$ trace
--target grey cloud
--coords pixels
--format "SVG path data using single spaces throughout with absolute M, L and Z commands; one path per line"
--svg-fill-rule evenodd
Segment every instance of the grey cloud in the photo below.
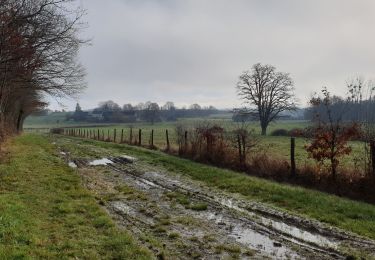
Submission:
M 375 78 L 374 67 L 375 53 L 372 49 L 375 44 L 373 21 L 375 14 L 375 2 L 370 0 L 305 0 L 234 1 L 216 0 L 156 1 L 128 0 L 81 0 L 81 4 L 88 10 L 87 20 L 89 27 L 83 34 L 93 38 L 93 45 L 85 48 L 81 51 L 80 58 L 87 69 L 89 87 L 80 100 L 84 107 L 93 107 L 101 100 L 112 99 L 121 104 L 152 100 L 160 102 L 171 100 L 181 105 L 193 103 L 212 104 L 218 107 L 233 107 L 241 103 L 236 96 L 235 85 L 239 74 L 256 62 L 269 63 L 275 65 L 279 70 L 289 72 L 295 81 L 297 94 L 303 106 L 310 92 L 316 91 L 325 86 L 340 94 L 345 94 L 344 84 L 348 77 L 360 74 L 368 78 Z

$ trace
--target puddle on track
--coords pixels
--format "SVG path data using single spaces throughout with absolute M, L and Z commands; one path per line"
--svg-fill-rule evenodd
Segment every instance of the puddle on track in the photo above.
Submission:
M 318 234 L 314 234 L 310 232 L 301 229 L 294 226 L 291 226 L 285 223 L 268 218 L 265 217 L 247 210 L 240 207 L 234 203 L 232 199 L 222 199 L 217 201 L 224 206 L 244 213 L 250 216 L 258 219 L 262 225 L 272 228 L 278 231 L 288 235 L 299 240 L 311 243 L 316 244 L 323 247 L 336 249 L 338 248 L 338 244 Z
M 100 159 L 94 160 L 88 163 L 88 165 L 93 166 L 104 166 L 109 164 L 113 164 L 113 161 L 112 161 L 107 158 L 104 158 Z
M 237 204 L 233 199 L 221 198 L 214 196 L 213 200 L 225 207 L 244 213 L 252 218 L 257 220 L 260 224 L 264 226 L 275 230 L 284 234 L 286 234 L 292 237 L 291 240 L 298 243 L 298 240 L 309 243 L 313 243 L 322 247 L 327 248 L 338 249 L 338 243 L 330 240 L 318 234 L 314 234 L 310 232 L 288 224 L 265 217 L 250 211 L 239 206 Z M 178 186 L 186 188 L 188 186 L 182 185 L 181 181 L 174 179 L 170 179 L 164 175 L 160 173 L 156 172 L 146 172 L 143 177 L 162 180 L 163 181 L 167 181 L 174 186 Z M 193 186 L 189 186 L 188 189 L 194 192 L 196 191 Z
M 233 217 L 228 209 L 227 205 L 223 208 L 219 208 L 213 207 L 212 209 L 200 212 L 196 212 L 186 209 L 184 214 L 198 219 L 200 223 L 207 223 L 203 225 L 209 226 L 213 225 L 211 230 L 216 230 L 217 235 L 222 237 L 223 241 L 230 239 L 240 244 L 245 248 L 249 248 L 258 252 L 263 256 L 268 256 L 272 258 L 285 259 L 301 259 L 300 255 L 286 245 L 280 243 L 277 239 L 273 239 L 270 237 L 271 233 L 264 232 L 258 225 L 250 220 Z M 156 172 L 147 172 L 140 176 L 129 175 L 127 174 L 124 176 L 128 185 L 134 185 L 144 189 L 150 196 L 155 193 L 162 193 L 171 186 L 184 186 L 182 180 L 171 179 L 164 175 Z M 132 215 L 132 213 L 128 211 L 128 207 L 122 203 L 114 203 L 113 207 L 116 208 L 126 214 Z M 197 187 L 186 185 L 186 188 L 190 190 L 198 190 Z M 230 208 L 234 209 L 234 205 L 230 202 L 232 207 Z M 193 196 L 191 200 L 197 200 Z
M 75 163 L 71 161 L 69 162 L 68 163 L 69 167 L 73 168 L 77 168 L 77 167 L 76 163 Z
M 282 258 L 302 258 L 295 251 L 284 245 L 279 243 L 279 239 L 271 239 L 270 235 L 278 234 L 282 241 L 304 247 L 314 251 L 319 250 L 312 245 L 316 245 L 321 248 L 330 249 L 337 249 L 338 243 L 332 241 L 318 234 L 314 234 L 310 232 L 261 215 L 243 207 L 238 206 L 236 199 L 228 198 L 223 194 L 213 194 L 209 197 L 203 193 L 201 188 L 195 185 L 158 172 L 146 172 L 140 176 L 135 176 L 135 182 L 147 190 L 154 188 L 158 189 L 173 188 L 182 188 L 190 193 L 199 193 L 198 201 L 200 197 L 207 201 L 215 202 L 224 207 L 247 215 L 247 223 L 242 223 L 233 218 L 229 218 L 227 213 L 226 220 L 226 227 L 231 227 L 232 229 L 229 236 L 233 238 L 238 242 L 254 249 L 260 250 L 264 253 L 269 254 L 273 257 Z M 219 216 L 223 217 L 212 212 L 207 214 L 207 211 L 201 219 L 206 219 L 213 220 L 218 223 L 220 220 Z
M 289 248 L 283 245 L 279 242 L 270 238 L 269 234 L 263 234 L 259 231 L 249 225 L 245 223 L 236 222 L 226 216 L 212 212 L 203 212 L 199 215 L 201 215 L 202 219 L 206 219 L 210 221 L 214 221 L 219 227 L 224 228 L 229 232 L 228 236 L 233 238 L 238 242 L 252 249 L 261 251 L 263 253 L 272 257 L 276 257 L 278 259 L 300 259 L 301 257 L 295 252 Z

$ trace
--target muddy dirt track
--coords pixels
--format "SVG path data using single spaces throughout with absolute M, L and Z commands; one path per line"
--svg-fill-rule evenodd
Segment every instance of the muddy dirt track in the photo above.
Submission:
M 99 201 L 120 227 L 127 229 L 144 245 L 154 252 L 155 258 L 164 259 L 230 259 L 234 258 L 247 259 L 350 259 L 350 247 L 370 255 L 375 251 L 374 241 L 364 239 L 337 229 L 328 227 L 320 223 L 281 212 L 262 204 L 249 201 L 236 194 L 229 194 L 208 187 L 181 175 L 169 172 L 143 162 L 129 154 L 111 156 L 110 150 L 105 152 L 108 156 L 96 160 L 74 155 L 56 140 L 60 154 L 71 167 L 77 167 L 77 171 L 81 176 L 86 187 L 94 193 Z M 82 152 L 93 154 L 97 148 L 93 145 L 85 145 Z

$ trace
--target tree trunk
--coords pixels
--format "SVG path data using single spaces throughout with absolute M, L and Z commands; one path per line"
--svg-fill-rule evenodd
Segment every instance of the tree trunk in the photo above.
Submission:
M 22 124 L 23 110 L 20 110 L 19 115 L 18 113 L 17 124 L 17 132 L 23 131 L 22 130 Z
M 334 181 L 336 178 L 337 167 L 335 162 L 334 158 L 331 158 L 331 176 Z
M 372 173 L 374 177 L 375 175 L 375 140 L 373 140 L 370 143 L 370 147 L 371 161 Z
M 262 129 L 261 135 L 264 136 L 266 135 L 267 130 L 267 126 L 263 126 L 261 127 Z
M 268 124 L 268 122 L 264 121 L 262 121 L 260 122 L 261 126 L 261 135 L 264 136 L 266 135 Z

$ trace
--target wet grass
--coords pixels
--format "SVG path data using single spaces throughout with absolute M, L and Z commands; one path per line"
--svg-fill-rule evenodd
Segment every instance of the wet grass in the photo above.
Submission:
M 191 202 L 190 198 L 183 194 L 176 192 L 168 192 L 164 195 L 167 197 L 171 200 L 178 203 L 182 205 L 187 209 L 190 209 L 196 211 L 202 211 L 207 210 L 208 205 L 204 202 Z
M 188 207 L 192 210 L 197 211 L 202 211 L 207 210 L 208 205 L 206 204 L 208 203 L 199 202 L 198 203 L 192 204 Z
M 131 200 L 140 200 L 147 201 L 148 199 L 147 195 L 142 192 L 135 189 L 129 186 L 125 185 L 121 185 L 117 186 L 114 186 L 115 190 L 119 191 L 122 195 L 124 195 L 126 199 Z
M 100 208 L 92 195 L 85 189 L 81 185 L 79 176 L 62 161 L 57 155 L 54 147 L 44 137 L 37 135 L 24 135 L 13 140 L 7 145 L 10 161 L 0 164 L 0 259 L 150 259 L 151 255 L 147 250 L 137 245 L 127 232 L 118 230 L 107 214 Z
M 90 145 L 97 147 L 111 149 L 113 152 L 126 154 L 134 156 L 144 162 L 166 170 L 188 176 L 193 179 L 206 183 L 206 185 L 230 192 L 242 194 L 249 199 L 269 204 L 280 209 L 306 216 L 355 233 L 375 239 L 375 206 L 370 204 L 347 199 L 325 193 L 290 185 L 277 183 L 250 176 L 229 170 L 222 169 L 201 164 L 159 152 L 131 146 L 72 138 L 78 143 Z

